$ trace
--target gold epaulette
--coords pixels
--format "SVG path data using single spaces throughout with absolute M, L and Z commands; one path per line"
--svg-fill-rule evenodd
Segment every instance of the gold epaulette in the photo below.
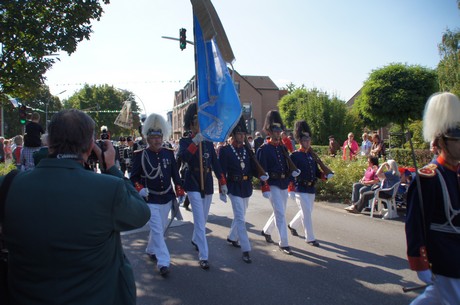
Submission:
M 436 170 L 438 166 L 435 164 L 431 163 L 418 170 L 418 175 L 419 173 L 420 177 L 427 178 L 431 178 L 436 176 Z
M 143 151 L 145 149 L 138 149 L 140 150 L 136 150 L 132 153 L 136 154 Z

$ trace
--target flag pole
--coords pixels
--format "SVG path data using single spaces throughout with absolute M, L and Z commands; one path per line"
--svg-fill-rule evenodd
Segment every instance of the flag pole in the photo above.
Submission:
M 196 89 L 197 105 L 196 110 L 197 108 L 197 122 L 199 122 L 198 119 L 199 106 L 198 97 L 199 99 L 198 72 L 197 47 L 195 28 L 195 20 L 194 20 L 193 24 L 194 24 L 193 28 L 194 38 L 194 49 L 195 71 L 195 78 L 196 82 L 195 83 Z M 203 199 L 205 195 L 204 182 L 203 159 L 203 151 L 202 142 L 200 142 L 198 148 L 199 158 L 199 162 L 200 194 Z M 201 132 L 199 123 L 198 124 L 198 132 Z M 193 15 L 193 19 L 195 19 L 195 13 L 192 9 Z

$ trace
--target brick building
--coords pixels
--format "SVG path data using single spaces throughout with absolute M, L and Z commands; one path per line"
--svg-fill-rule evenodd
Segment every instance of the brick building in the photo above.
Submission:
M 240 98 L 241 105 L 243 108 L 243 116 L 247 121 L 248 127 L 251 134 L 261 130 L 264 122 L 266 113 L 272 109 L 278 109 L 277 105 L 282 96 L 288 93 L 286 90 L 280 90 L 268 76 L 244 76 L 235 71 L 230 71 L 233 75 L 235 86 Z M 171 123 L 173 132 L 172 139 L 179 139 L 183 133 L 183 117 L 187 108 L 190 103 L 196 102 L 196 81 L 194 76 L 181 90 L 175 92 L 173 111 L 168 114 L 168 120 Z

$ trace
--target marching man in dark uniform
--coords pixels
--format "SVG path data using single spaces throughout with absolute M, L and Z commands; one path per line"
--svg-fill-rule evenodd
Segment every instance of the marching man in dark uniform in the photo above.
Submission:
M 138 190 L 140 195 L 146 199 L 151 212 L 151 217 L 149 221 L 150 234 L 146 252 L 152 260 L 156 260 L 159 273 L 164 276 L 169 273 L 170 261 L 170 255 L 164 238 L 164 234 L 168 224 L 168 215 L 171 209 L 173 200 L 177 197 L 184 196 L 184 191 L 181 185 L 181 181 L 178 170 L 173 150 L 162 147 L 163 138 L 168 138 L 170 133 L 170 129 L 163 117 L 157 114 L 151 114 L 144 123 L 142 132 L 146 139 L 148 144 L 147 148 L 136 151 L 134 154 L 133 166 L 130 179 Z M 173 186 L 171 180 L 174 182 L 176 194 L 174 193 Z
M 276 223 L 280 238 L 279 246 L 281 251 L 286 254 L 292 254 L 288 241 L 287 227 L 285 215 L 288 194 L 289 176 L 297 177 L 301 172 L 297 169 L 290 168 L 288 151 L 281 141 L 281 133 L 283 129 L 283 124 L 279 112 L 273 109 L 267 113 L 264 126 L 265 131 L 269 134 L 270 138 L 269 142 L 263 145 L 258 149 L 257 154 L 258 159 L 261 165 L 269 175 L 269 179 L 262 183 L 262 188 L 263 196 L 271 201 L 273 212 L 265 225 L 261 233 L 265 238 L 268 243 L 273 243 L 271 233 Z
M 300 148 L 291 154 L 291 159 L 296 166 L 302 173 L 290 182 L 288 189 L 290 197 L 294 197 L 299 208 L 298 212 L 291 221 L 288 226 L 292 235 L 297 236 L 297 229 L 304 225 L 305 238 L 306 242 L 312 246 L 319 247 L 320 245 L 316 239 L 313 231 L 312 216 L 316 190 L 315 187 L 318 178 L 326 180 L 326 175 L 320 170 L 319 165 L 316 160 L 317 157 L 311 149 L 311 132 L 307 123 L 304 120 L 296 122 L 294 130 L 296 142 L 300 143 Z M 331 173 L 329 177 L 333 177 Z
M 124 147 L 123 152 L 123 157 L 125 164 L 125 168 L 128 173 L 128 176 L 129 178 L 132 170 L 133 162 L 134 144 L 132 136 L 128 136 L 126 137 L 127 145 Z
M 254 154 L 251 147 L 245 146 L 245 139 L 247 131 L 244 119 L 241 117 L 239 122 L 232 132 L 232 139 L 230 145 L 226 145 L 221 148 L 219 154 L 219 159 L 222 169 L 227 181 L 228 192 L 232 205 L 234 216 L 231 226 L 230 232 L 227 239 L 234 247 L 241 248 L 243 261 L 250 264 L 252 261 L 249 254 L 251 250 L 251 247 L 247 233 L 245 217 L 249 199 L 253 192 L 252 177 L 258 175 L 254 159 L 250 157 Z M 262 178 L 269 178 L 264 175 Z
M 411 304 L 460 304 L 460 150 L 460 99 L 451 93 L 437 93 L 430 97 L 425 107 L 423 122 L 423 131 L 424 137 L 427 142 L 433 141 L 440 150 L 438 158 L 417 172 L 420 178 L 420 185 L 416 180 L 411 183 L 408 193 L 408 200 L 406 224 L 407 252 L 410 268 L 416 271 L 419 278 L 428 285 L 424 293 L 415 299 Z
M 214 190 L 213 185 L 213 180 L 211 171 L 214 171 L 219 183 L 220 190 L 223 195 L 227 194 L 226 180 L 223 174 L 212 142 L 205 141 L 201 133 L 199 133 L 199 127 L 197 113 L 197 105 L 194 103 L 188 107 L 184 117 L 184 130 L 191 130 L 191 136 L 180 139 L 178 156 L 182 161 L 187 163 L 187 168 L 185 172 L 185 178 L 184 187 L 191 204 L 194 222 L 194 229 L 191 243 L 199 253 L 199 264 L 202 269 L 207 270 L 210 266 L 208 260 L 209 252 L 206 237 L 206 224 Z M 204 178 L 204 190 L 201 189 L 200 180 L 200 158 L 202 159 L 202 170 Z M 202 154 L 200 155 L 199 150 L 200 142 L 202 147 Z

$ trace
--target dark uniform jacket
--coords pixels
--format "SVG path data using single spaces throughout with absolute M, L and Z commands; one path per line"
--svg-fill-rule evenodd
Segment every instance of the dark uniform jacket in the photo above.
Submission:
M 291 159 L 296 166 L 301 171 L 300 175 L 295 178 L 291 178 L 295 185 L 295 192 L 306 193 L 315 193 L 316 191 L 315 186 L 317 179 L 323 177 L 322 173 L 319 168 L 317 163 L 309 152 L 305 152 L 302 150 L 297 150 L 290 155 Z
M 455 168 L 443 165 L 444 161 L 442 157 L 438 157 L 432 164 L 420 170 L 420 178 L 423 202 L 425 222 L 422 222 L 421 209 L 417 188 L 418 188 L 417 182 L 413 181 L 409 187 L 406 223 L 407 253 L 410 266 L 412 270 L 420 271 L 428 269 L 431 262 L 432 266 L 432 273 L 454 278 L 460 278 L 460 215 L 453 217 L 452 222 L 459 232 L 454 232 L 447 222 L 445 204 L 439 175 L 434 170 L 436 167 L 445 181 L 452 206 L 454 210 L 460 211 L 460 192 L 459 183 L 460 171 L 459 167 Z M 424 226 L 427 233 L 426 238 L 424 235 Z M 439 227 L 442 223 L 447 225 Z
M 199 169 L 200 165 L 199 156 L 199 151 L 198 146 L 194 144 L 191 137 L 180 138 L 178 157 L 181 158 L 182 162 L 186 162 L 188 166 L 185 172 L 185 181 L 184 188 L 186 192 L 200 192 L 200 173 Z M 223 177 L 221 168 L 212 142 L 206 141 L 202 141 L 202 149 L 204 180 L 204 188 L 205 194 L 213 194 L 214 190 L 213 185 L 213 180 L 211 171 L 213 170 L 217 178 L 221 181 Z
M 252 176 L 257 175 L 255 163 L 251 158 L 250 155 L 245 146 L 241 145 L 241 146 L 226 145 L 221 148 L 219 154 L 219 159 L 222 169 L 227 181 L 228 193 L 242 198 L 251 197 L 253 189 L 252 184 Z M 243 162 L 244 166 L 241 165 Z
M 9 259 L 9 281 L 13 304 L 35 305 L 64 304 L 98 305 L 103 304 L 136 304 L 136 288 L 132 269 L 122 250 L 120 232 L 141 227 L 150 219 L 150 210 L 128 179 L 123 179 L 120 171 L 114 166 L 110 168 L 107 174 L 98 174 L 84 169 L 81 164 L 73 160 L 65 159 L 47 158 L 42 160 L 33 171 L 21 172 L 13 179 L 6 201 L 5 220 L 5 238 L 10 252 Z
M 165 204 L 172 200 L 176 195 L 171 181 L 173 180 L 175 186 L 181 186 L 182 184 L 179 174 L 176 160 L 175 159 L 173 150 L 165 148 L 161 148 L 157 153 L 147 148 L 134 152 L 134 160 L 130 178 L 133 183 L 139 183 L 149 190 L 148 203 Z
M 269 175 L 269 179 L 267 181 L 268 185 L 272 186 L 276 186 L 282 189 L 287 189 L 289 182 L 289 176 L 291 175 L 285 155 L 283 151 L 287 151 L 286 147 L 285 147 L 280 140 L 280 143 L 276 145 L 271 142 L 263 145 L 258 149 L 257 153 L 257 157 L 260 164 Z

